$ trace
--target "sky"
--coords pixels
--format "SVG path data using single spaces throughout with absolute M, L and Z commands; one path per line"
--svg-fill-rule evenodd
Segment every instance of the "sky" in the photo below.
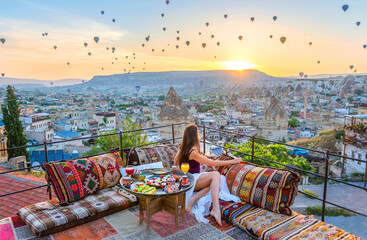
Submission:
M 253 68 L 277 77 L 296 76 L 300 71 L 309 75 L 320 74 L 338 74 L 367 72 L 367 49 L 362 48 L 367 42 L 367 0 L 260 0 L 173 0 L 167 5 L 164 0 L 62 0 L 2 0 L 0 10 L 0 39 L 4 38 L 6 42 L 0 45 L 0 73 L 4 73 L 6 77 L 52 80 L 71 78 L 88 80 L 96 75 L 120 74 L 126 71 L 136 72 L 171 71 L 175 70 L 184 71 Z M 345 12 L 341 9 L 346 3 L 350 8 Z M 96 36 L 100 37 L 98 44 L 92 39 Z M 280 37 L 287 37 L 283 45 L 280 41 Z M 115 53 L 111 51 L 112 46 L 116 48 Z M 277 16 L 277 20 L 273 21 L 273 16 Z M 357 27 L 357 20 L 362 23 Z M 149 35 L 149 41 L 144 40 Z M 185 42 L 190 41 L 189 47 Z M 85 41 L 89 46 L 84 47 Z M 204 42 L 206 47 L 201 47 Z M 41 35 L 47 32 L 47 36 Z M 226 20 L 224 14 L 228 15 Z

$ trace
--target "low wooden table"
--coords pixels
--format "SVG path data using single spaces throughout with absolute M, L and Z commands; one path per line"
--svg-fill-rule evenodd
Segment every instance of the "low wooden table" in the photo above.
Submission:
M 144 220 L 144 210 L 146 217 L 146 230 L 149 231 L 150 229 L 150 218 L 158 212 L 163 210 L 172 214 L 175 216 L 175 223 L 178 230 L 179 226 L 179 207 L 181 207 L 181 215 L 185 217 L 185 193 L 193 187 L 194 179 L 193 175 L 187 172 L 188 179 L 191 185 L 181 187 L 179 191 L 175 193 L 165 193 L 162 188 L 157 188 L 156 194 L 145 194 L 138 192 L 131 191 L 136 188 L 135 179 L 131 186 L 131 189 L 125 188 L 122 184 L 122 178 L 120 182 L 123 189 L 139 198 L 139 223 L 142 224 Z M 140 172 L 148 177 L 154 175 L 149 171 L 152 169 L 147 169 Z M 178 175 L 183 175 L 179 171 Z

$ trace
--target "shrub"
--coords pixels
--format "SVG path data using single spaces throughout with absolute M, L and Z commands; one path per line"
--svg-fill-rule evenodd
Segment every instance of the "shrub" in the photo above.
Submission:
M 311 195 L 311 196 L 305 195 L 305 197 L 307 197 L 307 198 L 315 199 L 313 197 L 320 197 L 315 193 L 313 191 L 310 191 L 310 190 L 305 190 L 303 191 L 305 193 Z M 313 196 L 312 198 L 311 196 Z
M 325 208 L 325 216 L 342 216 L 347 217 L 354 216 L 356 215 L 352 213 L 339 208 Z M 305 211 L 307 215 L 312 215 L 321 216 L 322 214 L 322 207 L 321 205 L 317 205 L 313 207 L 309 206 L 305 209 Z

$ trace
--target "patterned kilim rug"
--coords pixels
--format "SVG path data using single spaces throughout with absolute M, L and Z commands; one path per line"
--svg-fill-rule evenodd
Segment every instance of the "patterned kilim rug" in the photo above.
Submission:
M 188 214 L 185 218 L 180 218 L 180 228 L 177 230 L 174 223 L 174 217 L 168 213 L 158 213 L 151 218 L 151 231 L 147 233 L 145 223 L 139 226 L 138 213 L 138 205 L 131 208 L 108 216 L 89 223 L 78 226 L 46 237 L 40 238 L 36 237 L 18 216 L 11 217 L 0 220 L 0 240 L 39 239 L 69 240 L 82 239 L 95 240 L 99 239 L 114 240 L 121 240 L 125 239 L 132 240 L 143 240 L 147 239 L 151 240 L 160 239 L 175 239 L 182 240 L 186 239 L 215 240 L 215 239 L 222 240 L 236 239 L 253 240 L 245 232 L 224 222 L 222 227 L 215 223 L 213 218 L 209 217 L 209 224 L 199 224 L 193 215 Z

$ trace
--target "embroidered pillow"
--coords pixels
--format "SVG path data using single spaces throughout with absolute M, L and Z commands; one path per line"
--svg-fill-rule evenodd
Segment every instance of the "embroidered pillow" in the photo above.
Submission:
M 116 153 L 112 153 L 104 154 L 89 158 L 89 160 L 94 160 L 99 166 L 101 170 L 102 178 L 103 179 L 102 188 L 106 188 L 114 186 L 118 183 L 121 177 L 121 175 L 119 171 L 120 166 L 120 162 L 122 162 L 119 152 L 114 152 Z
M 273 168 L 263 167 L 245 162 L 234 165 L 220 167 L 218 171 L 223 175 L 225 175 L 227 180 L 227 184 L 231 193 L 236 195 L 243 201 L 250 203 L 255 206 L 263 208 L 276 213 L 291 215 L 292 213 L 290 207 L 294 201 L 298 191 L 298 184 L 300 180 L 299 176 L 297 174 L 287 170 Z
M 174 158 L 178 150 L 178 145 L 162 145 L 160 146 L 140 148 L 132 148 L 129 150 L 125 152 L 127 156 L 127 165 L 131 165 L 135 166 L 152 163 L 158 162 L 162 162 L 164 167 L 169 168 L 172 166 Z
M 60 204 L 64 205 L 81 199 L 98 191 L 102 187 L 101 182 L 103 180 L 101 177 L 101 171 L 98 164 L 96 162 L 86 159 L 77 159 L 79 160 L 74 160 L 62 162 L 58 162 L 46 163 L 42 164 L 42 167 L 46 173 L 46 177 L 51 183 L 53 187 L 55 193 L 59 200 Z

